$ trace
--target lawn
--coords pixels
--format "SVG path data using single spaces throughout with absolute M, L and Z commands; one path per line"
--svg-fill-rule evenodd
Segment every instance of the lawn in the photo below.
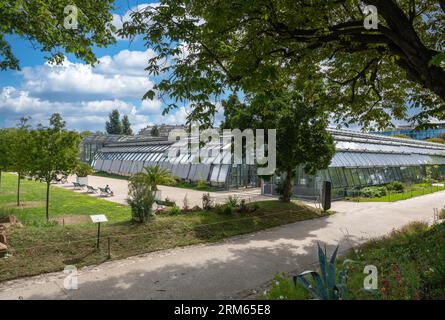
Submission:
M 50 216 L 83 216 L 91 214 L 105 213 L 110 221 L 101 227 L 102 240 L 100 250 L 95 249 L 96 226 L 86 220 L 80 223 L 66 225 L 51 223 L 46 225 L 44 215 L 44 200 L 45 194 L 44 185 L 34 181 L 23 181 L 23 195 L 24 207 L 14 208 L 16 176 L 9 174 L 4 174 L 2 190 L 0 194 L 0 214 L 15 214 L 25 227 L 12 227 L 7 230 L 7 240 L 14 249 L 12 256 L 0 259 L 0 281 L 47 272 L 62 270 L 66 265 L 73 264 L 78 267 L 101 263 L 109 259 L 107 246 L 109 237 L 111 246 L 111 259 L 119 259 L 134 255 L 181 246 L 218 241 L 227 237 L 253 232 L 298 221 L 320 217 L 329 214 L 296 202 L 286 204 L 274 200 L 270 201 L 258 202 L 256 211 L 244 214 L 225 215 L 212 212 L 201 211 L 173 216 L 165 214 L 159 215 L 144 224 L 137 224 L 130 222 L 131 213 L 128 207 L 53 186 Z
M 386 195 L 381 197 L 374 197 L 370 198 L 364 197 L 356 197 L 346 198 L 346 200 L 357 202 L 393 202 L 402 200 L 406 200 L 412 198 L 429 194 L 436 192 L 443 191 L 445 190 L 445 187 L 439 186 L 435 186 L 423 184 L 415 184 L 406 188 L 407 190 L 399 193 L 395 192 L 390 192 Z
M 370 241 L 342 257 L 337 264 L 337 269 L 345 268 L 348 273 L 348 292 L 347 299 L 382 300 L 407 299 L 411 300 L 422 299 L 445 299 L 445 223 L 437 224 L 429 227 L 423 223 L 416 222 L 410 224 L 399 230 L 393 232 L 388 236 Z M 300 286 L 295 286 L 285 275 L 278 275 L 268 293 L 266 298 L 273 299 L 311 299 L 308 293 Z M 378 289 L 372 292 L 363 291 L 364 276 L 363 270 L 366 265 L 373 265 L 377 267 L 378 273 Z M 348 262 L 343 265 L 347 258 Z

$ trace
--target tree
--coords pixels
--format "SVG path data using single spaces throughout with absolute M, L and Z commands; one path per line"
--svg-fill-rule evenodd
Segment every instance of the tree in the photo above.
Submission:
M 127 135 L 133 135 L 133 130 L 132 132 L 131 125 L 129 119 L 127 115 L 125 115 L 122 120 L 122 134 Z
M 20 70 L 20 62 L 14 54 L 11 45 L 7 39 L 12 35 L 24 38 L 30 41 L 33 46 L 37 47 L 43 52 L 49 53 L 49 60 L 58 63 L 63 61 L 64 53 L 70 53 L 90 64 L 94 64 L 97 60 L 92 50 L 92 46 L 103 47 L 116 41 L 113 34 L 115 29 L 111 24 L 112 18 L 113 0 L 93 1 L 51 0 L 46 1 L 0 0 L 0 14 L 2 18 L 0 34 L 0 70 L 13 69 Z M 73 3 L 77 9 L 77 26 L 71 18 L 74 16 Z
M 279 190 L 283 202 L 289 202 L 292 195 L 292 186 L 298 166 L 302 166 L 307 174 L 315 174 L 319 170 L 327 168 L 335 152 L 333 137 L 327 131 L 327 113 L 319 103 L 305 101 L 299 92 L 282 92 L 280 93 L 266 93 L 258 95 L 250 99 L 250 104 L 240 103 L 237 97 L 232 96 L 223 104 L 224 108 L 225 120 L 221 128 L 235 128 L 244 129 L 248 128 L 277 129 L 276 143 L 277 175 L 285 175 Z
M 9 149 L 10 145 L 11 137 L 8 130 L 4 129 L 0 129 L 0 190 L 1 192 L 2 180 L 2 172 L 8 170 L 10 165 L 10 160 Z
M 150 135 L 154 137 L 159 137 L 160 134 L 159 129 L 157 125 L 155 125 L 151 128 L 150 133 Z
M 358 1 L 346 0 L 334 1 L 326 0 L 304 1 L 254 0 L 205 1 L 197 0 L 161 0 L 160 5 L 145 8 L 132 14 L 132 20 L 126 23 L 118 33 L 122 36 L 132 37 L 143 35 L 147 45 L 158 53 L 150 60 L 147 70 L 154 75 L 163 73 L 172 75 L 159 83 L 143 97 L 149 99 L 154 98 L 156 90 L 173 98 L 174 102 L 168 105 L 164 112 L 178 107 L 178 102 L 191 101 L 193 110 L 188 120 L 200 119 L 206 122 L 212 118 L 218 107 L 211 101 L 227 92 L 239 90 L 246 94 L 260 92 L 281 85 L 284 78 L 290 84 L 297 78 L 310 83 L 324 79 L 333 115 L 338 122 L 350 123 L 357 122 L 367 126 L 387 127 L 392 118 L 401 119 L 407 118 L 407 107 L 415 111 L 410 119 L 422 124 L 431 116 L 445 119 L 445 56 L 443 38 L 445 4 L 443 0 L 370 0 Z M 378 11 L 378 29 L 366 29 L 365 24 L 366 15 L 363 5 L 374 5 Z
M 119 111 L 116 109 L 109 114 L 109 121 L 106 122 L 106 132 L 109 134 L 122 134 L 122 124 L 121 124 Z
M 31 174 L 37 179 L 46 183 L 46 209 L 45 211 L 47 222 L 49 219 L 50 184 L 55 181 L 58 175 L 68 175 L 74 171 L 77 167 L 79 162 L 79 145 L 81 141 L 81 137 L 77 132 L 65 130 L 63 121 L 61 121 L 61 117 L 55 114 L 50 119 L 58 119 L 58 121 L 50 121 L 51 125 L 47 128 L 43 127 L 37 129 L 32 132 L 35 147 L 32 155 L 35 160 L 31 169 Z
M 30 172 L 35 159 L 32 155 L 33 149 L 34 148 L 32 136 L 30 132 L 30 126 L 27 124 L 30 118 L 22 117 L 18 123 L 17 128 L 9 129 L 9 145 L 8 149 L 9 167 L 10 170 L 17 173 L 17 206 L 20 206 L 21 184 L 21 178 Z

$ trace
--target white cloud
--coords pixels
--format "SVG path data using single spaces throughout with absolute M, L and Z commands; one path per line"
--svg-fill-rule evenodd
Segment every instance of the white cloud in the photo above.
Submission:
M 113 14 L 113 18 L 112 23 L 116 28 L 117 30 L 122 28 L 124 23 L 127 22 L 131 21 L 131 14 L 135 12 L 139 12 L 144 10 L 149 7 L 155 8 L 156 7 L 160 5 L 160 3 L 144 3 L 138 5 L 131 8 L 123 15 Z M 117 39 L 121 40 L 125 39 L 120 37 L 116 35 L 115 35 Z
M 136 51 L 122 50 L 117 54 L 113 56 L 108 55 L 104 56 L 99 59 L 99 64 L 94 68 L 94 72 L 101 74 L 108 75 L 122 75 L 140 77 L 146 77 L 148 73 L 144 70 L 148 65 L 148 61 L 156 55 L 152 49 L 149 49 L 145 51 Z
M 24 83 L 22 87 L 34 95 L 43 96 L 54 96 L 61 100 L 95 99 L 100 98 L 114 99 L 125 98 L 141 98 L 146 91 L 152 88 L 154 84 L 145 76 L 135 76 L 135 66 L 139 66 L 142 54 L 138 52 L 132 54 L 128 52 L 118 54 L 112 58 L 107 55 L 104 59 L 105 63 L 99 70 L 91 66 L 80 63 L 73 63 L 67 60 L 61 65 L 53 65 L 48 63 L 34 67 L 25 67 L 22 72 Z M 133 57 L 134 61 L 128 60 L 125 64 L 133 67 L 128 69 L 122 62 L 122 56 Z M 104 73 L 106 69 L 106 65 L 110 66 L 110 72 Z M 117 73 L 120 67 L 121 72 Z

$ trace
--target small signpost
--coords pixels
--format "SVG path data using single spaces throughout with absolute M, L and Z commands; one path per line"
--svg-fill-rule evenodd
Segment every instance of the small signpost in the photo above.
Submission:
M 90 220 L 91 218 L 92 222 L 97 224 L 98 225 L 97 238 L 97 242 L 96 246 L 98 250 L 99 249 L 100 237 L 100 223 L 102 222 L 106 222 L 108 221 L 105 215 L 103 214 L 99 214 L 101 215 L 90 215 Z

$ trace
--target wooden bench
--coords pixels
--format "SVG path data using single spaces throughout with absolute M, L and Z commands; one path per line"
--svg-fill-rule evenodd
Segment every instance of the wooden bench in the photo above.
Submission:
M 114 196 L 114 195 L 113 191 L 109 190 L 109 191 L 104 188 L 100 188 L 99 186 L 100 194 L 101 196 L 105 196 L 109 197 L 110 196 Z

